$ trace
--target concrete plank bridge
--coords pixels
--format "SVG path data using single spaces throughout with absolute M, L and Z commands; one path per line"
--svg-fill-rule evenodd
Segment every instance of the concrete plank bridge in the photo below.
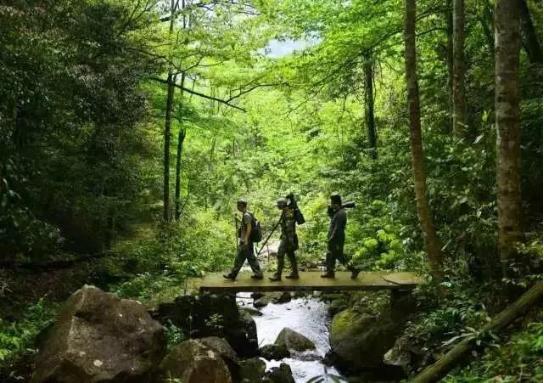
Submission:
M 210 273 L 201 278 L 193 278 L 188 281 L 190 288 L 205 293 L 269 292 L 280 291 L 352 291 L 371 290 L 410 291 L 418 285 L 423 283 L 423 279 L 414 273 L 408 272 L 361 272 L 356 279 L 350 279 L 351 272 L 337 272 L 334 279 L 321 278 L 318 271 L 300 272 L 300 279 L 294 280 L 284 278 L 279 282 L 269 281 L 267 277 L 261 280 L 250 279 L 251 273 L 240 273 L 236 281 L 225 280 L 221 273 Z

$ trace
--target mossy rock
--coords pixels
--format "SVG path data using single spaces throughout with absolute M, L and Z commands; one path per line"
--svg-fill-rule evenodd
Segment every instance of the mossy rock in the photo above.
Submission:
M 275 342 L 276 346 L 284 347 L 289 350 L 302 351 L 315 349 L 315 346 L 313 342 L 303 335 L 293 330 L 288 328 L 284 328 L 279 334 Z
M 339 368 L 346 371 L 357 371 L 366 368 L 373 368 L 382 365 L 383 356 L 393 345 L 399 332 L 400 327 L 386 316 L 373 316 L 368 314 L 356 312 L 350 308 L 341 312 L 334 317 L 331 324 L 330 341 L 332 350 L 336 356 L 335 360 Z

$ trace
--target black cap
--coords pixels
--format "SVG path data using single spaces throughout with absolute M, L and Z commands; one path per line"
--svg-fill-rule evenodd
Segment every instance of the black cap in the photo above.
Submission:
M 339 193 L 332 193 L 330 196 L 330 200 L 332 204 L 342 205 L 342 199 Z

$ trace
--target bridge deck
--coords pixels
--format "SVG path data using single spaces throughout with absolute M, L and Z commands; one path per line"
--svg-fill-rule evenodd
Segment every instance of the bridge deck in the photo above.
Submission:
M 283 278 L 281 282 L 275 282 L 269 281 L 267 276 L 262 280 L 250 279 L 251 273 L 240 273 L 235 281 L 225 280 L 220 273 L 211 273 L 202 278 L 194 278 L 189 281 L 193 289 L 198 289 L 202 292 L 251 292 L 260 291 L 264 292 L 279 291 L 297 291 L 301 290 L 314 291 L 366 290 L 374 290 L 387 289 L 391 290 L 402 289 L 412 289 L 423 282 L 422 278 L 411 272 L 361 272 L 356 280 L 351 280 L 349 272 L 337 272 L 334 279 L 320 278 L 320 271 L 300 272 L 300 279 L 294 280 Z

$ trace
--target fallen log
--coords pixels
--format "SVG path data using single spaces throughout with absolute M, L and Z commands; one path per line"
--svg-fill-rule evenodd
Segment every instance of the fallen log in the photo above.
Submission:
M 474 341 L 477 339 L 479 334 L 491 331 L 496 331 L 505 327 L 529 308 L 538 301 L 541 301 L 542 293 L 542 281 L 539 281 L 519 298 L 496 316 L 484 327 L 480 333 L 466 338 L 450 350 L 446 355 L 436 362 L 429 366 L 410 381 L 416 383 L 422 383 L 437 382 L 449 372 L 473 346 Z

